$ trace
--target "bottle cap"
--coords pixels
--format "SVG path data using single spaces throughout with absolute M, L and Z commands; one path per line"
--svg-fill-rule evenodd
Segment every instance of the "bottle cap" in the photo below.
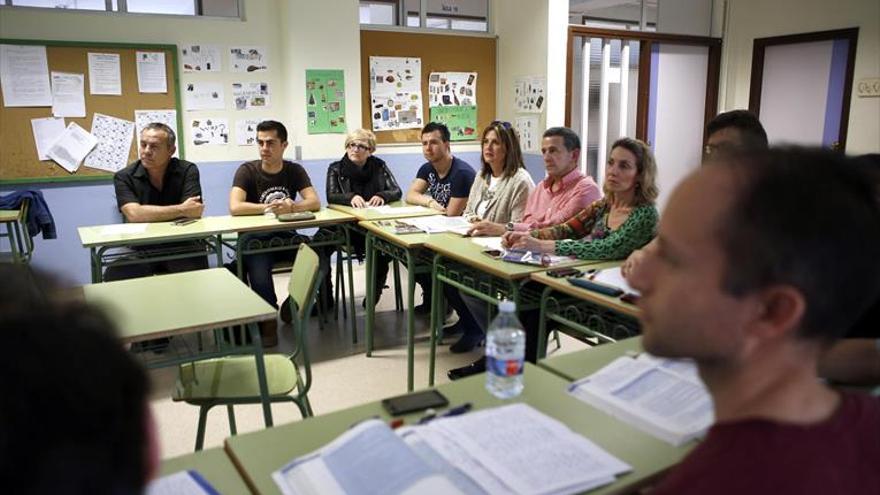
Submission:
M 505 312 L 512 313 L 516 312 L 516 302 L 508 300 L 504 300 L 499 303 L 499 312 Z

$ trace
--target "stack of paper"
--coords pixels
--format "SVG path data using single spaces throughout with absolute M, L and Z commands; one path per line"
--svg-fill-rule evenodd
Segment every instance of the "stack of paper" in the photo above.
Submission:
M 383 205 L 381 206 L 370 206 L 365 209 L 378 213 L 389 214 L 403 214 L 422 213 L 426 212 L 426 208 L 421 206 L 399 206 Z
M 701 380 L 692 361 L 661 359 L 643 353 L 637 358 L 625 356 L 617 359 L 597 372 L 572 384 L 569 389 L 570 394 L 653 436 L 677 446 L 703 435 L 714 420 L 713 402 Z
M 153 480 L 146 486 L 145 495 L 219 495 L 219 493 L 199 472 L 192 470 L 187 471 L 182 471 Z
M 613 482 L 616 476 L 630 470 L 629 466 L 555 420 L 524 404 L 515 404 L 454 417 L 439 419 L 426 424 L 396 430 L 397 434 L 381 421 L 371 420 L 356 426 L 320 450 L 294 460 L 272 475 L 284 494 L 335 493 L 379 493 L 388 494 L 431 493 L 502 494 L 555 494 L 580 492 Z
M 470 222 L 462 216 L 454 217 L 450 217 L 443 215 L 435 215 L 431 216 L 410 218 L 400 219 L 400 221 L 416 227 L 427 233 L 437 233 L 448 232 L 465 235 L 472 226 Z
M 638 295 L 641 293 L 629 285 L 629 284 L 623 276 L 620 267 L 615 267 L 598 271 L 592 278 L 593 281 L 620 288 L 624 292 Z

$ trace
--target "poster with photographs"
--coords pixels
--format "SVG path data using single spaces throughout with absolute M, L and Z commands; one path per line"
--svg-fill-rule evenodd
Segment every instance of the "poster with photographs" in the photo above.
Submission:
M 524 116 L 516 117 L 514 125 L 520 141 L 521 147 L 523 151 L 540 151 L 538 140 L 539 135 L 538 130 L 539 120 L 538 116 L 532 115 L 530 116 Z
M 184 73 L 203 72 L 219 72 L 222 68 L 222 50 L 220 46 L 216 45 L 194 44 L 189 44 L 181 47 L 181 61 Z
M 229 128 L 227 119 L 215 118 L 206 118 L 202 119 L 195 119 L 191 120 L 191 143 L 196 146 L 213 145 L 224 145 L 228 144 L 229 138 Z
M 477 72 L 432 72 L 429 77 L 428 91 L 429 95 L 429 107 L 448 106 L 460 106 L 464 107 L 477 105 L 476 93 L 477 77 Z
M 522 113 L 540 113 L 544 110 L 546 97 L 545 95 L 546 79 L 542 77 L 535 76 L 533 77 L 522 77 L 515 80 L 514 96 L 515 100 L 514 102 L 516 111 Z
M 268 83 L 262 82 L 238 82 L 232 84 L 234 108 L 237 110 L 249 110 L 254 109 L 267 108 L 269 104 L 269 88 Z
M 268 62 L 267 49 L 265 46 L 233 46 L 229 48 L 230 62 L 230 68 L 231 72 L 248 72 L 267 71 L 269 66 Z
M 336 133 L 346 133 L 344 70 L 316 70 L 306 69 L 306 94 L 307 128 L 308 134 Z
M 444 123 L 448 128 L 450 132 L 450 141 L 456 141 L 475 140 L 479 138 L 477 127 L 477 106 L 436 106 L 430 108 L 430 121 Z
M 222 83 L 216 82 L 191 82 L 185 84 L 184 93 L 184 100 L 188 111 L 203 110 L 221 110 L 225 109 L 225 97 Z
M 256 128 L 259 123 L 266 119 L 241 119 L 236 121 L 236 144 L 240 146 L 248 146 L 256 144 Z
M 421 86 L 421 60 L 417 58 L 395 57 L 370 57 L 371 117 L 374 131 L 419 128 L 423 127 L 423 110 Z

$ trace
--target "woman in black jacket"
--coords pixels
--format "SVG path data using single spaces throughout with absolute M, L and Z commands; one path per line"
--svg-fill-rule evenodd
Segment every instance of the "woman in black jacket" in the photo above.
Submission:
M 346 153 L 340 160 L 330 164 L 327 171 L 326 194 L 328 203 L 362 208 L 372 206 L 379 206 L 401 199 L 401 190 L 393 175 L 383 160 L 373 156 L 376 144 L 375 136 L 370 130 L 358 129 L 348 135 L 345 142 Z M 376 258 L 376 304 L 384 288 L 390 261 L 389 257 L 379 254 Z M 362 259 L 365 251 L 365 236 L 352 232 L 351 243 L 356 255 Z M 328 273 L 327 287 L 329 295 L 330 282 Z

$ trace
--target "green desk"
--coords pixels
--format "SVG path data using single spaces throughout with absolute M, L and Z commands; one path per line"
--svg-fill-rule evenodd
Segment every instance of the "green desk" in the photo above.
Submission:
M 6 238 L 9 244 L 9 252 L 0 253 L 0 261 L 5 261 L 15 263 L 27 263 L 30 259 L 31 254 L 33 250 L 33 242 L 28 232 L 26 223 L 27 205 L 26 202 L 20 210 L 0 210 L 0 222 L 4 227 L 5 232 L 0 233 L 0 238 Z
M 414 387 L 414 340 L 415 326 L 414 293 L 417 273 L 431 273 L 431 257 L 423 247 L 432 234 L 395 234 L 391 228 L 382 226 L 374 221 L 362 221 L 357 225 L 367 232 L 366 241 L 367 268 L 368 272 L 367 282 L 366 342 L 366 356 L 371 356 L 373 349 L 373 333 L 375 314 L 375 285 L 376 271 L 375 260 L 378 252 L 384 253 L 393 259 L 405 263 L 407 276 L 407 391 L 412 391 Z
M 527 362 L 525 370 L 525 388 L 522 396 L 511 400 L 524 402 L 565 424 L 633 467 L 633 471 L 619 477 L 616 482 L 589 493 L 602 494 L 632 491 L 648 482 L 684 457 L 694 444 L 673 447 L 625 424 L 569 395 L 565 391 L 569 382 Z M 386 419 L 390 418 L 377 400 L 371 403 L 261 431 L 227 438 L 225 442 L 226 450 L 253 492 L 261 494 L 280 494 L 279 490 L 271 478 L 271 473 L 294 458 L 318 449 L 335 438 L 356 422 L 376 416 Z M 437 387 L 450 401 L 451 407 L 470 401 L 476 410 L 510 403 L 492 397 L 484 388 L 485 376 L 481 374 Z M 406 424 L 412 424 L 419 418 L 420 414 L 406 415 Z
M 538 342 L 539 359 L 543 358 L 546 352 L 547 321 L 554 321 L 560 323 L 566 327 L 586 336 L 594 337 L 604 342 L 614 342 L 619 339 L 625 339 L 640 334 L 640 328 L 638 320 L 639 310 L 635 305 L 624 302 L 619 299 L 572 285 L 565 279 L 551 277 L 543 271 L 530 274 L 530 279 L 546 286 L 541 295 L 541 313 Z M 619 260 L 594 265 L 589 268 L 603 269 L 620 266 Z
M 443 291 L 441 284 L 451 285 L 460 291 L 478 298 L 490 304 L 497 305 L 502 299 L 513 300 L 517 306 L 517 311 L 536 309 L 540 308 L 540 295 L 534 288 L 526 286 L 532 273 L 546 271 L 546 267 L 514 263 L 491 258 L 482 252 L 486 249 L 468 238 L 453 234 L 433 234 L 424 246 L 435 252 L 433 264 L 433 288 L 432 297 L 429 368 L 429 386 L 433 385 L 437 336 L 441 330 L 442 317 L 441 298 Z M 601 263 L 579 260 L 574 260 L 554 266 L 554 268 L 575 266 L 587 268 Z
M 249 347 L 220 346 L 213 352 L 169 358 L 160 364 L 165 366 L 207 357 L 237 354 L 253 349 L 260 386 L 264 417 L 267 426 L 272 426 L 272 420 L 260 334 L 257 323 L 275 318 L 277 311 L 225 268 L 210 269 L 86 285 L 81 288 L 86 302 L 103 307 L 117 326 L 121 340 L 125 343 L 130 343 L 238 325 L 248 325 L 253 345 Z
M 597 371 L 617 358 L 628 353 L 642 353 L 641 336 L 637 336 L 610 343 L 601 344 L 590 348 L 540 360 L 538 366 L 549 371 L 570 382 L 579 380 Z
M 357 208 L 349 206 L 334 204 L 328 205 L 328 208 L 351 215 L 359 221 L 384 220 L 438 215 L 442 213 L 437 210 L 417 205 L 410 205 L 403 201 L 395 201 L 387 205 L 393 208 L 400 208 L 405 207 L 418 209 L 414 211 L 403 212 L 401 211 L 395 212 L 377 211 L 376 209 L 368 208 Z
M 176 473 L 180 471 L 193 470 L 197 471 L 219 492 L 225 494 L 240 494 L 247 493 L 248 489 L 244 481 L 235 468 L 232 462 L 224 450 L 220 448 L 214 448 L 196 453 L 165 460 L 161 462 L 158 476 L 162 477 Z

